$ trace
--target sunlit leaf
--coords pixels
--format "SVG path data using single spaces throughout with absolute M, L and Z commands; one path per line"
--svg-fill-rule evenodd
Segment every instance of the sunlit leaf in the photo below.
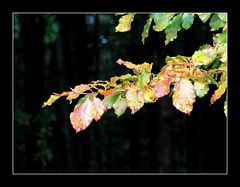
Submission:
M 150 14 L 149 16 L 149 20 L 148 18 L 146 25 L 145 23 L 144 27 L 141 37 L 142 35 L 142 39 L 143 45 L 145 43 L 145 39 L 149 36 L 149 31 L 153 18 L 153 14 Z
M 137 87 L 140 89 L 143 89 L 144 86 L 148 84 L 146 83 L 149 83 L 150 79 L 150 75 L 151 75 L 148 71 L 147 72 L 145 68 L 140 74 L 138 77 L 137 83 Z
M 52 104 L 53 103 L 62 96 L 52 95 L 51 95 L 49 99 L 47 101 L 43 103 L 42 108 L 46 106 L 51 106 Z
M 177 32 L 180 31 L 181 27 L 180 22 L 181 24 L 181 15 L 178 15 L 176 16 L 171 20 L 169 24 L 165 30 L 166 37 L 165 44 L 166 45 L 171 41 L 172 41 L 177 38 Z
M 79 98 L 79 95 L 88 90 L 90 90 L 90 87 L 89 86 L 84 84 L 80 84 L 80 85 L 74 87 L 74 89 L 72 89 L 71 93 L 70 91 L 66 99 L 67 100 L 71 101 L 69 102 L 72 103 L 72 100 L 77 98 L 78 96 Z
M 154 15 L 154 19 L 155 25 L 153 26 L 153 30 L 158 31 L 156 32 L 162 31 L 169 25 L 170 21 L 174 15 L 176 13 L 155 13 Z
M 120 116 L 126 111 L 128 104 L 127 106 L 127 102 L 125 98 L 121 96 L 115 101 L 117 102 L 114 102 L 113 106 L 115 114 L 119 117 Z
M 213 40 L 214 44 L 222 44 L 227 42 L 227 31 L 224 31 L 224 32 L 216 34 L 213 36 Z
M 170 92 L 170 86 L 172 82 L 173 81 L 169 78 L 167 77 L 163 77 L 157 81 L 154 85 L 154 88 L 155 96 L 158 98 L 162 97 L 166 95 Z
M 219 29 L 220 28 L 224 27 L 225 26 L 225 22 L 220 19 L 217 14 L 214 14 L 211 19 L 209 25 L 210 23 L 211 31 L 215 31 Z
M 194 87 L 190 81 L 186 79 L 182 79 L 178 82 L 177 82 L 173 90 L 173 94 L 172 99 L 173 97 L 173 104 L 176 108 L 182 112 L 188 114 L 189 116 L 193 108 L 193 103 L 195 102 L 195 98 L 196 96 L 194 91 Z
M 144 103 L 144 99 L 143 92 L 137 89 L 138 88 L 134 85 L 130 87 L 126 93 L 126 97 L 127 103 L 130 109 L 131 109 L 131 113 L 133 114 L 139 110 L 139 109 L 143 107 Z
M 109 87 L 115 87 L 117 82 L 117 81 L 121 80 L 119 81 L 123 80 L 130 79 L 134 76 L 130 74 L 126 74 L 126 75 L 119 76 L 115 76 L 111 78 L 109 84 L 108 83 Z
M 115 93 L 115 90 L 110 89 L 112 90 L 105 90 L 99 89 L 98 91 L 101 95 L 106 96 L 107 96 L 111 95 Z
M 227 101 L 225 101 L 224 104 L 224 113 L 227 118 L 228 111 L 227 106 Z
M 146 87 L 146 89 L 145 87 L 143 91 L 144 101 L 146 103 L 150 103 L 155 102 L 157 98 L 156 98 L 154 90 L 152 87 Z
M 116 102 L 120 95 L 120 92 L 117 92 L 112 95 L 105 97 L 103 101 L 105 105 L 106 105 L 108 109 L 111 109 L 112 108 L 114 103 Z
M 189 27 L 193 24 L 194 18 L 192 14 L 193 13 L 184 13 L 182 16 L 182 27 L 187 30 L 189 28 L 191 28 Z
M 227 22 L 227 13 L 219 13 L 217 14 L 220 19 L 225 22 Z
M 207 94 L 209 90 L 209 88 L 208 84 L 204 84 L 199 82 L 194 82 L 194 88 L 196 95 L 200 98 L 201 98 Z
M 98 121 L 107 109 L 107 107 L 103 102 L 103 101 L 96 97 L 95 96 L 92 100 L 93 107 L 91 111 L 91 114 L 94 120 L 97 121 Z
M 70 120 L 72 125 L 76 132 L 76 133 L 87 128 L 91 123 L 93 119 L 92 114 L 93 105 L 91 101 L 87 98 L 83 103 L 76 105 L 73 112 L 70 113 Z
M 119 24 L 116 26 L 115 31 L 116 32 L 125 32 L 130 30 L 131 28 L 131 24 L 134 19 L 134 13 L 128 13 L 127 15 L 123 15 L 119 20 Z
M 208 57 L 203 51 L 199 50 L 200 51 L 195 51 L 193 55 L 192 56 L 192 60 L 195 66 L 200 65 L 207 65 L 213 62 L 214 60 L 214 58 Z
M 220 81 L 218 89 L 216 90 L 215 91 L 211 98 L 210 103 L 212 104 L 222 96 L 225 92 L 227 88 L 226 73 L 223 73 L 220 78 Z
M 197 14 L 203 23 L 204 23 L 210 18 L 211 14 L 212 13 L 197 13 Z
M 144 70 L 145 68 L 147 72 L 151 72 L 152 67 L 152 63 L 150 64 L 145 62 L 141 64 L 136 65 L 136 64 L 131 63 L 133 62 L 125 61 L 121 60 L 123 59 L 119 59 L 115 62 L 117 62 L 117 64 L 126 66 L 127 68 L 132 69 L 138 72 L 140 72 Z

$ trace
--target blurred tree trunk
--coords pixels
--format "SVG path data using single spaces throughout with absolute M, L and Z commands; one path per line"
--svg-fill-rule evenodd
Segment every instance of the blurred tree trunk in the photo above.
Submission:
M 43 66 L 44 62 L 44 50 L 43 37 L 45 32 L 44 28 L 44 21 L 42 16 L 34 15 L 25 16 L 23 18 L 23 29 L 22 31 L 24 44 L 23 48 L 25 67 L 25 98 L 26 110 L 34 116 L 36 115 L 41 108 L 43 98 L 42 97 L 43 94 L 44 76 Z M 34 153 L 38 153 L 36 142 L 36 133 L 39 128 L 40 124 L 32 121 L 31 125 L 27 131 L 26 149 L 27 165 L 27 171 L 32 172 L 36 172 L 41 170 L 41 164 L 34 160 Z

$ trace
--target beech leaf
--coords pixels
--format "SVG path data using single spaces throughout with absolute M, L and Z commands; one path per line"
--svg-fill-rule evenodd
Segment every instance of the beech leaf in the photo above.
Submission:
M 126 93 L 126 97 L 127 103 L 130 109 L 131 109 L 131 113 L 133 114 L 139 110 L 139 109 L 143 107 L 144 103 L 144 99 L 143 92 L 137 89 L 138 88 L 134 85 L 127 89 L 129 90 Z
M 112 108 L 114 103 L 116 102 L 120 95 L 120 92 L 117 92 L 112 95 L 106 96 L 103 101 L 105 105 L 106 105 L 108 109 L 111 109 Z
M 91 101 L 87 98 L 83 103 L 76 105 L 73 112 L 70 113 L 70 120 L 72 125 L 76 132 L 76 133 L 82 130 L 85 130 L 91 123 L 93 119 L 91 110 L 92 112 L 93 105 Z
M 227 86 L 226 81 L 225 81 L 223 82 L 219 85 L 219 86 L 217 90 L 215 90 L 215 91 L 211 98 L 210 103 L 212 104 L 217 100 L 225 93 Z
M 148 18 L 146 25 L 145 23 L 144 27 L 141 37 L 142 35 L 142 41 L 144 45 L 145 42 L 145 37 L 146 39 L 149 35 L 149 31 L 153 18 L 153 14 L 150 14 L 149 16 L 149 20 Z
M 187 30 L 189 28 L 191 28 L 189 27 L 193 24 L 194 18 L 192 14 L 193 13 L 184 13 L 182 17 L 182 27 Z
M 172 82 L 170 78 L 166 77 L 162 77 L 154 84 L 154 88 L 155 96 L 158 98 L 162 97 L 166 95 L 170 92 L 170 86 Z
M 193 103 L 195 102 L 195 98 L 196 96 L 194 91 L 194 87 L 190 81 L 186 79 L 181 79 L 180 81 L 176 82 L 176 84 L 173 90 L 173 97 L 172 95 L 173 100 L 173 104 L 176 108 L 182 112 L 188 114 L 189 116 L 193 108 Z
M 125 98 L 121 96 L 120 97 L 119 96 L 117 100 L 113 105 L 114 111 L 115 113 L 118 117 L 122 115 L 126 110 L 128 105 L 127 106 L 127 102 Z
M 92 100 L 93 107 L 91 111 L 91 114 L 94 120 L 97 121 L 98 121 L 107 109 L 107 107 L 103 102 L 103 101 L 96 97 Z
M 119 59 L 115 62 L 117 62 L 117 64 L 126 66 L 127 68 L 132 69 L 140 73 L 141 72 L 142 72 L 145 68 L 147 72 L 151 72 L 152 67 L 152 63 L 150 64 L 145 62 L 141 64 L 136 65 L 136 64 L 131 63 L 133 62 L 125 61 L 121 60 L 123 59 Z
M 225 22 L 221 20 L 217 14 L 214 14 L 211 18 L 211 19 L 209 24 L 211 28 L 211 31 L 215 31 L 219 29 L 220 28 L 221 28 L 225 26 Z
M 157 98 L 156 98 L 154 90 L 152 87 L 147 87 L 143 90 L 143 94 L 145 103 L 150 103 L 155 102 Z
M 214 60 L 214 58 L 208 57 L 203 51 L 199 50 L 197 52 L 196 50 L 192 56 L 192 60 L 195 66 L 200 65 L 207 65 L 213 62 Z
M 207 94 L 209 90 L 209 88 L 208 84 L 204 84 L 199 82 L 194 82 L 194 88 L 196 95 L 200 98 L 201 98 Z
M 71 101 L 69 102 L 72 103 L 72 100 L 77 98 L 78 96 L 79 98 L 79 95 L 88 90 L 90 90 L 90 87 L 89 86 L 84 84 L 80 84 L 80 85 L 74 87 L 74 89 L 72 89 L 71 93 L 70 91 L 66 99 L 67 100 Z
M 145 88 L 143 87 L 148 84 L 150 80 L 150 77 L 151 73 L 149 73 L 145 68 L 140 74 L 138 77 L 137 83 L 137 87 L 140 89 L 141 89 Z
M 170 20 L 171 20 L 175 13 L 155 13 L 154 15 L 154 19 L 155 25 L 153 26 L 153 30 L 157 31 L 158 32 L 162 31 L 170 24 Z
M 209 18 L 210 18 L 211 14 L 212 13 L 196 13 L 199 17 L 204 24 Z
M 134 13 L 129 13 L 125 15 L 124 15 L 119 19 L 119 23 L 115 28 L 115 32 L 125 32 L 130 30 L 131 28 L 131 24 L 134 19 Z
M 42 108 L 44 108 L 46 106 L 51 106 L 52 104 L 53 103 L 62 96 L 52 95 L 51 95 L 49 99 L 45 102 L 43 103 Z

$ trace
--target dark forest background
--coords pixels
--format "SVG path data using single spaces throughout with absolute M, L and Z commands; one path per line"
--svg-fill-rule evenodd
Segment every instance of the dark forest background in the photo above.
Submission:
M 118 17 L 112 14 L 14 14 L 14 122 L 13 126 L 14 150 L 14 173 L 55 172 L 99 173 L 106 172 L 145 172 L 167 173 L 200 172 L 226 172 L 226 118 L 223 112 L 223 105 L 225 95 L 214 104 L 209 106 L 210 98 L 216 87 L 212 86 L 207 96 L 196 101 L 190 117 L 180 112 L 173 107 L 171 97 L 167 96 L 159 99 L 156 103 L 146 105 L 139 111 L 133 115 L 128 111 L 119 118 L 111 110 L 104 114 L 99 122 L 94 122 L 86 130 L 76 134 L 70 123 L 69 116 L 74 107 L 74 101 L 71 105 L 62 98 L 52 106 L 42 109 L 42 105 L 52 92 L 61 92 L 69 89 L 81 83 L 88 83 L 93 80 L 109 80 L 111 76 L 121 75 L 130 71 L 114 63 L 120 58 L 134 63 L 153 62 L 153 72 L 158 72 L 163 65 L 166 56 L 186 55 L 191 56 L 202 44 L 212 44 L 212 34 L 209 27 L 209 22 L 204 24 L 196 18 L 192 27 L 186 31 L 178 32 L 178 38 L 167 46 L 164 45 L 165 34 L 150 31 L 150 35 L 145 42 L 145 46 L 141 42 L 141 34 L 148 15 L 142 14 L 136 16 L 130 32 L 122 33 L 115 33 L 114 29 L 118 22 Z

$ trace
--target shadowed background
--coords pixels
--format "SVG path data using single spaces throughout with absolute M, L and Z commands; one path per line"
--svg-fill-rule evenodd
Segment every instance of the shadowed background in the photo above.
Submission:
M 141 34 L 148 15 L 146 14 L 136 15 L 130 32 L 118 33 L 114 32 L 119 17 L 109 14 L 14 14 L 14 21 L 14 156 L 14 172 L 87 172 L 161 172 L 226 172 L 226 120 L 223 109 L 224 96 L 209 107 L 210 98 L 216 87 L 212 86 L 206 97 L 196 100 L 191 116 L 187 116 L 173 107 L 171 97 L 167 96 L 159 99 L 156 103 L 143 105 L 145 106 L 132 116 L 128 109 L 119 119 L 112 110 L 108 110 L 98 122 L 93 122 L 87 129 L 76 134 L 70 123 L 69 115 L 77 101 L 70 104 L 62 98 L 52 106 L 42 109 L 42 105 L 52 92 L 63 92 L 81 83 L 88 83 L 93 80 L 108 80 L 113 76 L 117 76 L 131 72 L 129 70 L 116 64 L 116 60 L 120 58 L 137 64 L 145 62 L 153 63 L 153 72 L 157 73 L 165 63 L 165 57 L 180 55 L 191 56 L 202 44 L 212 44 L 212 34 L 210 33 L 209 22 L 204 24 L 196 18 L 192 27 L 186 31 L 178 32 L 178 38 L 165 47 L 165 34 L 151 31 L 143 46 L 141 40 Z

